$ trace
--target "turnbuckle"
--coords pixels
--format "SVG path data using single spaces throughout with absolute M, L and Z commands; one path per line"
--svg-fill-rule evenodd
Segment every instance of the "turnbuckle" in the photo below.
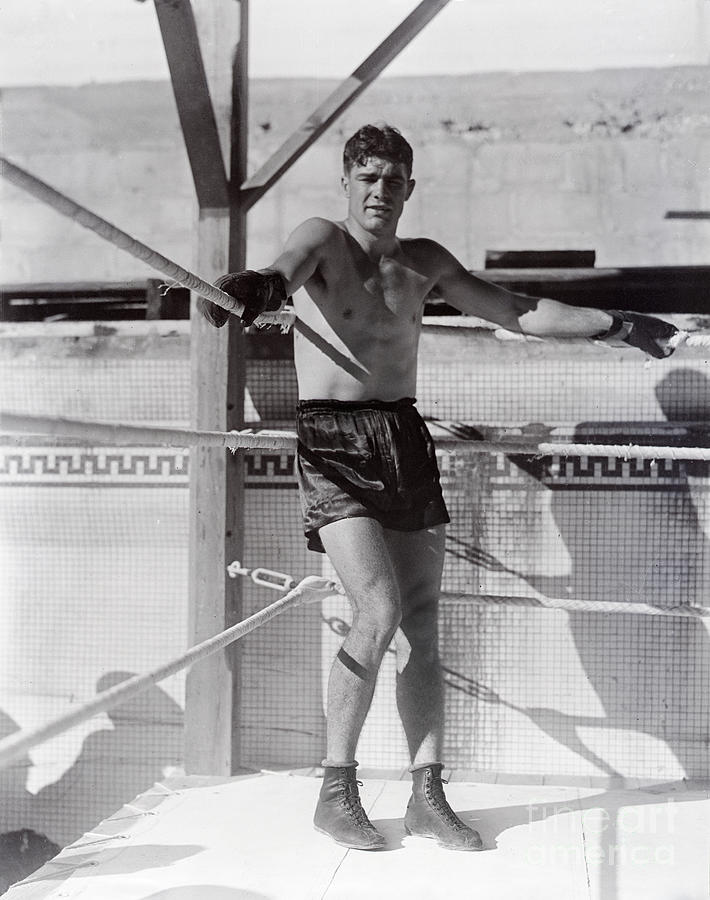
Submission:
M 253 582 L 257 585 L 281 591 L 289 591 L 296 587 L 297 583 L 293 577 L 287 574 L 261 567 L 251 568 L 243 567 L 239 561 L 234 561 L 228 565 L 227 570 L 229 577 L 234 578 L 240 575 L 250 577 Z

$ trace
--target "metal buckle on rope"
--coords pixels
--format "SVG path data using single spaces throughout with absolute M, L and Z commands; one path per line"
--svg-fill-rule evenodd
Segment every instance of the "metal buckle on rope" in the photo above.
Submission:
M 249 568 L 243 567 L 239 561 L 233 561 L 227 568 L 228 577 L 235 578 L 240 575 L 250 577 L 253 582 L 260 586 L 282 591 L 289 591 L 296 587 L 297 583 L 295 579 L 290 575 L 261 567 L 253 568 Z

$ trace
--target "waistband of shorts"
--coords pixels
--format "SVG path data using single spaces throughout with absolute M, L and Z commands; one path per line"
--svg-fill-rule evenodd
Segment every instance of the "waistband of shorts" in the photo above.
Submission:
M 375 399 L 352 401 L 343 401 L 332 399 L 318 399 L 298 400 L 297 409 L 298 414 L 312 412 L 329 412 L 367 410 L 375 410 L 396 411 L 412 407 L 416 402 L 416 398 L 407 397 L 392 401 L 386 401 Z

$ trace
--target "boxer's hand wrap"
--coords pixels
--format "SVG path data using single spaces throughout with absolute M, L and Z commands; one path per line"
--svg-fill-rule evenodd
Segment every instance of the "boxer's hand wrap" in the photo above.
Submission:
M 267 269 L 259 271 L 248 270 L 224 275 L 214 282 L 215 286 L 227 293 L 245 306 L 240 318 L 243 325 L 247 326 L 252 324 L 256 318 L 264 312 L 279 310 L 287 298 L 283 277 L 277 271 Z M 222 327 L 228 320 L 230 312 L 211 302 L 200 298 L 198 307 L 207 320 L 216 327 Z
M 613 320 L 609 329 L 594 336 L 593 340 L 619 340 L 656 358 L 664 358 L 672 354 L 676 346 L 672 340 L 678 333 L 678 328 L 662 320 L 652 316 L 633 312 L 614 310 L 607 310 Z

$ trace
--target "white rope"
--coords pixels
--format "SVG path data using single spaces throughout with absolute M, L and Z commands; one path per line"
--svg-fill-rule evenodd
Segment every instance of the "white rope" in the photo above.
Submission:
M 694 334 L 688 334 L 685 342 L 688 346 L 693 347 L 710 348 L 710 334 L 705 334 L 698 333 Z
M 293 450 L 296 446 L 296 434 L 292 431 L 260 430 L 250 429 L 225 433 L 95 422 L 80 420 L 0 412 L 0 434 L 46 435 L 116 444 L 152 444 L 168 447 L 218 446 L 231 449 L 272 450 Z M 501 453 L 537 456 L 591 456 L 623 459 L 662 460 L 710 460 L 710 447 L 697 447 L 646 446 L 635 444 L 603 444 L 560 442 L 541 442 L 519 438 L 510 438 L 494 441 L 467 439 L 455 434 L 436 436 L 436 443 L 447 448 L 458 447 L 474 453 Z
M 626 613 L 672 617 L 688 617 L 695 618 L 710 617 L 710 607 L 694 606 L 687 604 L 679 604 L 671 606 L 633 602 L 576 600 L 568 598 L 552 598 L 544 596 L 533 597 L 505 595 L 477 595 L 449 592 L 441 592 L 441 599 L 450 603 L 457 602 L 467 605 L 522 606 L 569 611 L 604 613 Z M 287 574 L 263 568 L 245 568 L 235 561 L 228 568 L 229 577 L 248 576 L 255 583 L 268 588 L 279 589 L 283 586 L 295 583 L 293 577 Z M 331 581 L 330 585 L 335 593 L 345 594 L 344 589 L 338 581 Z
M 609 444 L 556 443 L 544 442 L 533 445 L 521 443 L 518 450 L 506 441 L 493 445 L 498 452 L 516 453 L 546 456 L 554 455 L 569 456 L 595 456 L 616 458 L 626 460 L 636 459 L 649 460 L 710 460 L 710 448 L 699 447 L 644 446 L 631 443 L 627 445 Z
M 476 595 L 448 592 L 441 592 L 441 600 L 469 605 L 523 606 L 570 611 L 617 613 L 627 613 L 676 617 L 710 617 L 710 607 L 694 606 L 687 604 L 681 604 L 670 606 L 632 602 L 576 600 L 568 598 L 532 597 L 504 595 Z M 253 582 L 264 587 L 276 589 L 295 583 L 293 576 L 262 567 L 252 568 L 243 567 L 240 562 L 235 561 L 228 566 L 229 577 L 243 576 L 250 577 Z M 345 594 L 344 588 L 337 580 L 329 583 L 334 592 Z
M 225 432 L 199 431 L 162 427 L 141 426 L 9 413 L 0 411 L 0 434 L 24 434 L 60 437 L 115 444 L 154 444 L 159 446 L 184 448 L 202 446 L 225 447 L 233 450 L 240 449 L 274 450 L 281 449 L 294 449 L 296 445 L 295 432 L 263 430 L 255 434 L 253 430 Z
M 680 604 L 672 606 L 663 606 L 647 603 L 594 600 L 577 600 L 566 598 L 503 596 L 495 595 L 468 595 L 459 593 L 445 592 L 441 595 L 442 600 L 470 605 L 519 606 L 575 612 L 612 613 L 624 613 L 672 617 L 705 618 L 710 616 L 710 607 L 694 606 L 687 604 Z
M 24 730 L 0 741 L 0 769 L 20 758 L 36 745 L 48 740 L 133 697 L 159 682 L 224 648 L 287 610 L 332 594 L 337 591 L 337 585 L 328 579 L 318 576 L 308 576 L 284 596 L 267 607 L 220 633 L 200 643 L 148 673 L 132 677 L 67 713 L 63 714 L 36 728 Z

